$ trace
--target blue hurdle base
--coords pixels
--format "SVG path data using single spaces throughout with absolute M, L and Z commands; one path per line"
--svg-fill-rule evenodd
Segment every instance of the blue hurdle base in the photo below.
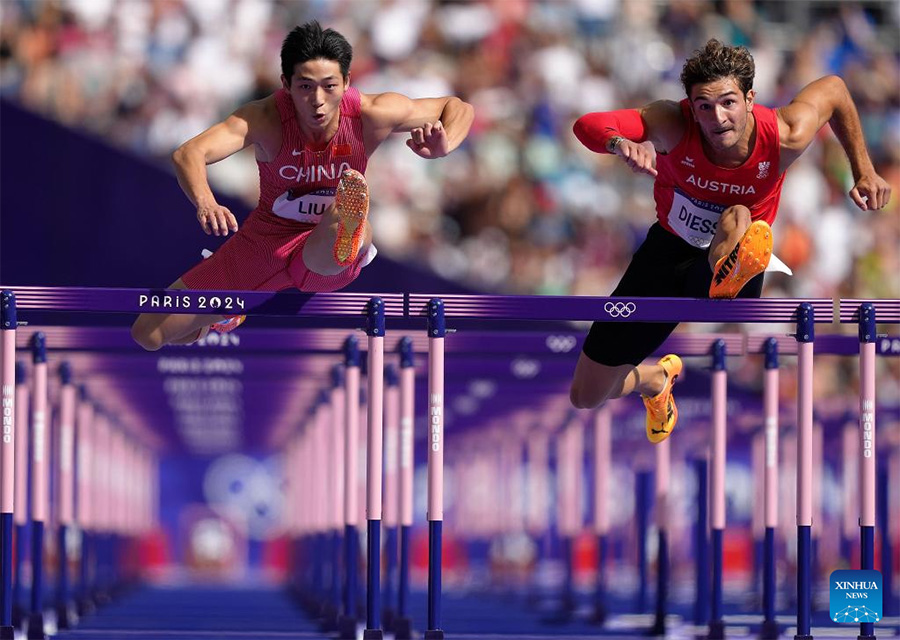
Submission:
M 780 634 L 780 628 L 775 619 L 776 572 L 775 557 L 775 531 L 773 527 L 766 527 L 763 545 L 762 578 L 762 587 L 764 619 L 760 631 L 760 640 L 776 640 Z
M 32 521 L 32 576 L 31 599 L 31 609 L 28 619 L 28 627 L 26 637 L 30 640 L 45 640 L 47 636 L 44 631 L 43 604 L 43 555 L 44 523 L 40 521 Z
M 444 634 L 441 628 L 441 582 L 442 546 L 442 521 L 429 521 L 429 562 L 428 585 L 428 629 L 424 636 L 426 640 L 443 640 Z
M 597 579 L 594 595 L 594 605 L 590 620 L 593 624 L 602 625 L 605 623 L 608 613 L 606 605 L 605 572 L 605 567 L 607 562 L 608 548 L 608 535 L 600 535 L 598 538 L 598 556 Z
M 711 613 L 708 635 L 708 640 L 723 640 L 725 636 L 725 625 L 722 617 L 723 561 L 723 529 L 712 529 L 711 534 L 712 560 Z
M 381 520 L 370 519 L 367 523 L 367 589 L 366 593 L 367 611 L 367 626 L 364 632 L 364 640 L 381 640 L 383 636 L 380 617 L 381 610 L 380 576 L 381 554 L 381 542 L 380 538 L 381 526 Z
M 385 573 L 383 583 L 383 597 L 384 605 L 382 611 L 382 628 L 389 632 L 392 628 L 395 615 L 394 610 L 394 587 L 396 583 L 395 578 L 397 566 L 397 547 L 398 549 L 397 527 L 387 527 L 385 530 Z
M 397 616 L 392 620 L 392 627 L 396 640 L 412 640 L 412 623 L 407 611 L 407 604 L 409 589 L 409 571 L 411 526 L 403 524 L 400 528 L 400 554 L 398 572 Z
M 875 526 L 860 526 L 860 541 L 861 561 L 860 568 L 864 570 L 869 570 L 874 569 Z M 873 623 L 861 623 L 858 640 L 875 640 L 875 631 Z
M 656 600 L 656 607 L 654 623 L 649 632 L 655 636 L 664 636 L 666 632 L 665 619 L 668 603 L 669 564 L 668 543 L 667 532 L 661 528 L 658 533 L 657 589 Z
M 811 566 L 812 552 L 811 525 L 798 525 L 797 530 L 798 537 L 797 556 L 798 561 L 797 578 L 797 633 L 793 640 L 812 640 L 811 629 L 811 606 L 812 602 L 811 583 Z
M 412 640 L 413 634 L 412 622 L 410 618 L 406 617 L 399 617 L 394 619 L 393 624 L 393 629 L 395 640 Z

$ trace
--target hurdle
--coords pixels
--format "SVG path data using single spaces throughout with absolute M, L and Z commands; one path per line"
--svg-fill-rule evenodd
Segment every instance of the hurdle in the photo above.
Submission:
M 93 549 L 92 494 L 92 485 L 89 474 L 84 471 L 93 467 L 92 434 L 95 411 L 94 405 L 88 397 L 86 387 L 82 384 L 79 390 L 80 400 L 76 436 L 77 440 L 78 470 L 78 499 L 76 503 L 77 521 L 81 530 L 81 556 L 79 566 L 79 585 L 77 603 L 78 616 L 88 615 L 96 609 L 92 598 L 90 557 Z
M 24 367 L 18 366 L 15 359 L 15 346 L 17 323 L 15 297 L 12 292 L 4 291 L 0 295 L 0 347 L 2 351 L 0 358 L 0 388 L 2 392 L 3 414 L 3 437 L 0 446 L 0 522 L 0 639 L 12 640 L 15 636 L 12 618 L 13 593 L 12 588 L 12 541 L 15 497 L 16 421 L 18 386 L 24 382 Z M 19 398 L 23 411 L 25 405 Z
M 428 321 L 428 333 L 430 341 L 429 392 L 432 449 L 429 453 L 429 627 L 430 637 L 442 637 L 440 609 L 440 535 L 442 516 L 440 494 L 443 445 L 443 380 L 441 363 L 447 318 L 463 327 L 490 326 L 500 320 L 514 321 L 563 322 L 578 320 L 657 322 L 730 322 L 797 323 L 800 357 L 801 394 L 798 418 L 802 426 L 798 454 L 801 464 L 798 485 L 809 463 L 807 426 L 811 427 L 811 359 L 814 336 L 813 323 L 832 322 L 833 301 L 829 299 L 703 300 L 668 298 L 641 299 L 571 298 L 551 296 L 445 296 L 439 299 L 423 294 L 390 294 L 383 297 L 388 318 L 413 324 L 425 317 Z M 30 309 L 132 313 L 157 310 L 177 313 L 220 312 L 236 306 L 245 312 L 289 316 L 318 316 L 318 319 L 355 316 L 358 323 L 367 298 L 365 294 L 274 294 L 262 292 L 193 292 L 158 290 L 41 290 L 37 288 L 17 288 L 16 292 Z M 811 522 L 807 524 L 806 486 L 800 486 L 803 520 L 798 531 L 800 546 L 807 552 Z M 798 637 L 808 637 L 809 599 L 801 597 L 798 609 Z M 808 566 L 801 566 L 798 578 L 798 594 L 809 596 Z M 717 519 L 716 507 L 713 501 L 713 520 Z M 714 485 L 718 485 L 715 470 L 712 475 Z
M 341 532 L 344 522 L 342 512 L 344 489 L 344 479 L 342 463 L 344 449 L 343 444 L 346 403 L 344 385 L 344 372 L 342 364 L 335 364 L 331 371 L 331 389 L 329 399 L 331 406 L 332 423 L 329 433 L 331 480 L 330 478 L 331 491 L 330 522 L 332 530 L 331 539 L 331 597 L 326 613 L 326 630 L 336 630 L 341 603 L 341 589 L 340 558 Z
M 394 609 L 397 566 L 398 538 L 398 514 L 400 507 L 400 500 L 398 480 L 398 463 L 400 430 L 399 419 L 399 379 L 394 364 L 387 364 L 384 371 L 386 387 L 385 394 L 384 437 L 385 442 L 384 469 L 384 513 L 385 535 L 385 566 L 384 597 L 385 605 L 382 612 L 382 619 L 385 630 L 392 631 L 395 613 Z
M 67 546 L 66 542 L 68 534 L 74 523 L 74 447 L 77 392 L 72 380 L 72 370 L 69 362 L 63 361 L 58 369 L 62 386 L 60 399 L 59 442 L 57 457 L 59 473 L 59 493 L 57 497 L 57 544 L 59 559 L 56 611 L 58 629 L 68 629 L 74 625 L 73 612 L 73 604 L 70 599 L 70 585 Z
M 414 390 L 415 376 L 413 346 L 411 338 L 405 337 L 398 342 L 396 349 L 400 359 L 399 400 L 399 476 L 398 480 L 400 540 L 398 582 L 397 610 L 393 628 L 397 640 L 409 640 L 412 636 L 412 624 L 408 610 L 409 588 L 409 569 L 411 550 L 411 532 L 413 521 L 413 479 L 414 475 L 413 428 L 415 402 Z
M 854 323 L 858 324 L 860 396 L 859 410 L 860 518 L 861 569 L 874 569 L 874 540 L 876 521 L 876 482 L 875 439 L 876 435 L 875 370 L 876 342 L 878 337 L 876 333 L 876 322 L 895 324 L 900 323 L 900 300 L 882 301 L 876 304 L 862 300 L 842 300 L 840 304 L 840 319 L 842 323 Z M 865 622 L 860 624 L 859 639 L 875 638 L 874 623 Z
M 49 418 L 48 393 L 48 368 L 44 333 L 39 332 L 32 335 L 31 344 L 35 380 L 34 389 L 34 400 L 31 413 L 31 524 L 32 581 L 27 633 L 28 640 L 44 640 L 43 591 L 44 567 L 43 561 L 44 539 L 44 530 L 49 514 L 49 439 L 47 435 Z

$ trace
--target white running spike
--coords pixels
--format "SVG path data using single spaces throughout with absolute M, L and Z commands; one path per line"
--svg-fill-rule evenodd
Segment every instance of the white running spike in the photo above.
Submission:
M 776 272 L 783 273 L 789 276 L 793 275 L 792 270 L 781 260 L 773 253 L 772 253 L 765 271 L 768 272 Z

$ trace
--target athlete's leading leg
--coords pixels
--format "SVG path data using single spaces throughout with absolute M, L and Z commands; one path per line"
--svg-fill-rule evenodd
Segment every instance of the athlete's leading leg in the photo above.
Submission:
M 743 205 L 734 205 L 724 210 L 719 220 L 714 237 L 709 248 L 709 264 L 711 269 L 715 273 L 716 264 L 724 257 L 733 251 L 751 223 L 751 211 Z
M 334 256 L 334 247 L 339 233 L 340 221 L 333 205 L 324 212 L 320 223 L 310 233 L 302 249 L 302 259 L 307 269 L 323 276 L 333 276 L 345 270 L 348 266 L 338 264 Z M 358 251 L 363 252 L 372 242 L 372 230 L 367 220 L 363 224 L 361 249 Z
M 773 239 L 771 228 L 764 220 L 751 221 L 751 212 L 746 206 L 736 205 L 726 209 L 722 214 L 714 237 L 709 249 L 709 262 L 713 277 L 708 296 L 715 298 L 734 298 L 753 277 L 765 271 L 772 253 Z
M 666 373 L 660 364 L 650 364 L 609 366 L 595 362 L 582 352 L 578 360 L 570 389 L 570 399 L 574 407 L 580 409 L 589 409 L 597 407 L 609 400 L 622 397 L 636 391 L 648 396 L 654 396 L 662 391 L 666 381 Z
M 369 201 L 368 190 L 364 177 L 355 170 L 345 171 L 337 188 L 334 204 L 327 209 L 318 225 L 310 234 L 302 250 L 302 258 L 307 269 L 323 276 L 333 276 L 343 271 L 371 244 L 372 231 L 367 219 Z
M 209 326 L 224 319 L 223 315 L 199 314 L 168 314 L 146 313 L 140 315 L 132 326 L 131 333 L 134 340 L 147 351 L 155 351 L 166 345 L 183 344 L 190 344 L 201 337 Z M 168 289 L 187 289 L 185 285 L 179 277 Z

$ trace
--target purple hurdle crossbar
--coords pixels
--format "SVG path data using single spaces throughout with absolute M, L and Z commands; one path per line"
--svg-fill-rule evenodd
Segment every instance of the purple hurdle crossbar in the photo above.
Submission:
M 3 436 L 0 445 L 0 512 L 0 640 L 13 639 L 15 634 L 12 624 L 12 543 L 15 494 L 15 450 L 16 428 L 22 429 L 23 424 L 17 421 L 16 392 L 17 383 L 15 353 L 17 325 L 16 302 L 14 293 L 5 290 L 0 293 L 0 350 L 0 386 L 2 393 Z M 20 503 L 19 509 L 24 509 L 24 504 Z
M 712 555 L 712 575 L 711 606 L 708 639 L 713 640 L 722 640 L 725 636 L 722 606 L 723 568 L 723 538 L 726 518 L 725 495 L 726 441 L 727 397 L 726 349 L 724 341 L 716 341 L 712 347 L 712 419 L 710 481 L 710 524 Z
M 833 301 L 829 299 L 746 299 L 724 300 L 673 298 L 634 298 L 534 296 L 450 295 L 442 297 L 446 317 L 476 320 L 496 319 L 625 322 L 760 322 L 779 323 L 795 320 L 798 304 L 805 302 L 812 305 L 818 322 L 831 323 L 833 316 Z M 245 291 L 188 291 L 184 290 L 57 287 L 8 287 L 16 293 L 20 310 L 102 313 L 137 313 L 157 311 L 169 313 L 221 313 L 226 312 L 268 315 L 336 318 L 363 315 L 365 306 L 373 294 L 357 293 L 300 293 Z M 425 294 L 379 294 L 385 303 L 385 316 L 409 318 L 427 316 L 432 296 Z
M 367 380 L 368 384 L 367 427 L 367 534 L 367 624 L 364 634 L 364 640 L 379 640 L 384 637 L 381 628 L 381 604 L 380 581 L 381 551 L 382 485 L 384 371 L 384 341 L 385 327 L 384 304 L 381 298 L 373 297 L 367 306 L 368 365 Z
M 429 525 L 428 619 L 428 628 L 425 633 L 426 640 L 443 640 L 444 634 L 441 628 L 441 584 L 443 497 L 443 457 L 444 425 L 443 409 L 444 393 L 444 340 L 446 331 L 443 300 L 433 298 L 428 305 L 429 364 L 428 395 L 429 408 L 428 415 L 429 434 L 427 439 L 428 445 L 428 499 L 427 518 Z
M 338 634 L 344 640 L 356 640 L 357 573 L 358 569 L 358 534 L 357 530 L 358 508 L 357 475 L 358 469 L 360 357 L 356 336 L 349 336 L 344 343 L 345 369 L 345 394 L 346 408 L 344 414 L 344 542 L 345 556 L 344 560 L 345 574 L 344 610 L 338 621 Z
M 393 629 L 397 640 L 409 640 L 412 636 L 412 626 L 408 611 L 410 547 L 410 539 L 413 520 L 413 489 L 414 467 L 413 442 L 414 440 L 413 427 L 415 400 L 414 394 L 415 378 L 413 343 L 409 337 L 404 337 L 399 341 L 397 348 L 400 358 L 400 420 L 399 449 L 399 480 L 400 556 L 399 560 L 397 614 Z
M 44 640 L 43 597 L 43 552 L 44 526 L 48 515 L 49 481 L 47 424 L 49 415 L 48 390 L 48 369 L 44 333 L 37 332 L 32 337 L 31 342 L 34 367 L 34 388 L 31 429 L 31 460 L 32 478 L 31 491 L 32 549 L 32 584 L 27 636 L 28 640 Z

